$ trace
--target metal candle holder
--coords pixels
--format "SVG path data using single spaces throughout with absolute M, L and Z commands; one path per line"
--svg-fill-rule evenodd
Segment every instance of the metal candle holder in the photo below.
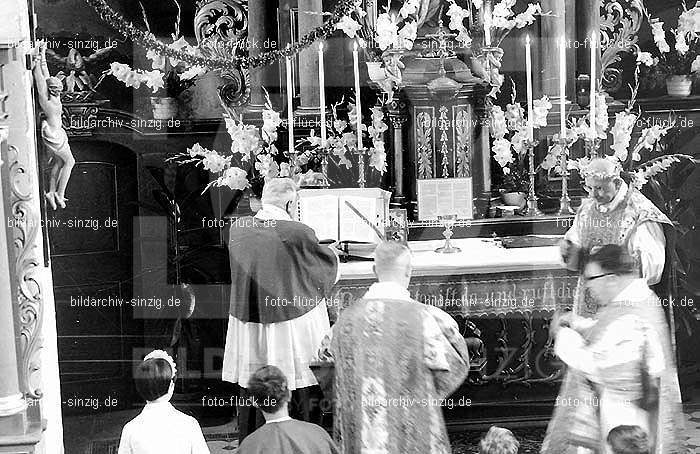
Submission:
M 545 215 L 540 210 L 538 206 L 538 199 L 535 193 L 535 177 L 534 154 L 534 147 L 539 143 L 536 141 L 530 140 L 525 142 L 525 144 L 528 150 L 529 170 L 529 188 L 525 210 L 523 214 L 526 216 L 536 217 Z
M 358 182 L 359 188 L 365 188 L 366 179 L 365 178 L 365 159 L 366 149 L 364 148 L 354 149 L 354 153 L 358 155 Z
M 590 158 L 600 157 L 598 152 L 601 143 L 601 139 L 597 137 L 593 138 L 586 136 L 584 140 L 584 144 L 586 156 Z
M 562 149 L 561 167 L 562 179 L 562 194 L 560 200 L 559 208 L 556 215 L 569 215 L 575 212 L 571 206 L 571 200 L 568 194 L 568 178 L 570 174 L 568 168 L 568 158 L 570 146 L 571 146 L 573 142 L 565 137 L 558 140 L 557 142 Z

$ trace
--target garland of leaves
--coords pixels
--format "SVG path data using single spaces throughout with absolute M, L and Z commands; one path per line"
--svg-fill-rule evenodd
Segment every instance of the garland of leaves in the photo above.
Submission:
M 295 55 L 319 39 L 326 39 L 336 31 L 336 25 L 355 8 L 355 0 L 342 0 L 335 6 L 330 18 L 323 25 L 312 30 L 301 38 L 296 44 L 281 49 L 266 52 L 254 57 L 247 57 L 232 55 L 228 59 L 214 58 L 208 58 L 173 49 L 160 41 L 151 33 L 138 28 L 124 18 L 107 4 L 105 0 L 84 0 L 95 9 L 101 19 L 117 30 L 123 36 L 142 46 L 159 54 L 174 59 L 183 61 L 191 65 L 201 66 L 211 70 L 225 70 L 232 71 L 242 68 L 254 68 L 268 65 L 284 57 Z

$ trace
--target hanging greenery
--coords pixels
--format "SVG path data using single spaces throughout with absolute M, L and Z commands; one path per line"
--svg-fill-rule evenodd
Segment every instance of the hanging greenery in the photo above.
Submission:
M 174 49 L 160 41 L 151 33 L 138 28 L 124 18 L 107 4 L 106 0 L 84 0 L 95 9 L 101 19 L 117 30 L 123 36 L 142 46 L 163 56 L 186 62 L 191 65 L 204 67 L 210 70 L 235 70 L 239 68 L 254 68 L 268 65 L 284 57 L 295 55 L 319 39 L 328 39 L 336 30 L 336 25 L 356 8 L 356 0 L 340 0 L 330 15 L 331 16 L 323 25 L 312 30 L 293 45 L 280 49 L 263 53 L 254 57 L 236 56 L 233 51 L 228 59 L 214 58 L 208 58 Z

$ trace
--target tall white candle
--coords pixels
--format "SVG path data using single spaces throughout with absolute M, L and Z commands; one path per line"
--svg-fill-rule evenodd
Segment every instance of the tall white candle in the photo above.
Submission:
M 590 99 L 589 103 L 590 115 L 590 120 L 591 134 L 594 139 L 596 136 L 596 73 L 596 45 L 595 32 L 592 32 L 590 38 L 590 64 L 591 68 L 590 85 Z
M 354 73 L 356 105 L 356 110 L 357 118 L 356 122 L 357 132 L 357 145 L 358 151 L 362 146 L 362 117 L 361 112 L 360 89 L 359 68 L 359 64 L 358 45 L 355 41 L 353 48 Z
M 564 139 L 566 135 L 566 114 L 565 110 L 566 86 L 566 59 L 565 38 L 561 37 L 560 41 L 559 64 L 559 80 L 560 102 L 560 139 Z
M 327 138 L 326 122 L 325 115 L 325 107 L 326 103 L 325 98 L 325 85 L 324 62 L 324 46 L 322 41 L 319 45 L 318 56 L 319 88 L 320 110 L 320 125 L 321 145 L 325 146 Z
M 527 122 L 527 131 L 529 140 L 534 140 L 533 123 L 533 96 L 532 73 L 531 50 L 530 37 L 526 34 L 526 72 L 527 94 L 527 113 L 528 117 Z
M 483 5 L 484 10 L 485 8 L 484 19 L 484 24 L 485 44 L 486 48 L 491 46 L 491 29 L 490 31 L 491 23 L 491 13 L 490 9 Z
M 288 55 L 285 60 L 286 64 L 286 82 L 288 113 L 287 111 L 288 131 L 288 150 L 290 153 L 294 152 L 293 110 L 293 103 L 292 80 L 292 70 L 291 59 Z

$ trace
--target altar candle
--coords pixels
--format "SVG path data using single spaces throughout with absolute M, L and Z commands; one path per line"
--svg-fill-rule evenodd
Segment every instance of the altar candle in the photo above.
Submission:
M 491 13 L 490 9 L 486 8 L 486 5 L 484 5 L 485 10 L 484 17 L 484 24 L 485 44 L 486 48 L 491 46 L 491 29 L 490 31 L 491 23 Z
M 565 39 L 563 36 L 560 40 L 559 65 L 559 74 L 560 108 L 560 139 L 564 139 L 566 135 L 566 122 L 565 101 L 566 95 L 565 91 L 566 83 L 566 60 Z
M 357 150 L 361 149 L 362 145 L 362 120 L 361 111 L 360 90 L 359 67 L 358 45 L 355 41 L 353 48 L 354 74 L 355 88 L 357 122 L 356 120 L 357 128 Z
M 320 125 L 321 145 L 325 146 L 327 138 L 326 122 L 325 115 L 325 85 L 324 62 L 324 56 L 323 52 L 324 46 L 322 41 L 319 45 L 318 56 L 319 78 L 319 88 L 320 110 Z
M 528 140 L 534 140 L 533 123 L 533 98 L 532 75 L 531 48 L 529 33 L 525 39 L 526 47 L 526 72 L 527 94 L 527 113 L 528 117 L 527 122 L 527 126 Z
M 288 152 L 293 154 L 294 150 L 293 113 L 293 104 L 292 81 L 292 70 L 291 59 L 288 55 L 285 60 L 286 62 L 286 77 L 287 99 L 288 110 L 287 114 L 288 128 Z
M 589 105 L 590 113 L 590 120 L 591 134 L 594 139 L 597 135 L 596 130 L 596 58 L 596 45 L 595 32 L 592 32 L 590 39 L 590 64 L 591 68 Z

